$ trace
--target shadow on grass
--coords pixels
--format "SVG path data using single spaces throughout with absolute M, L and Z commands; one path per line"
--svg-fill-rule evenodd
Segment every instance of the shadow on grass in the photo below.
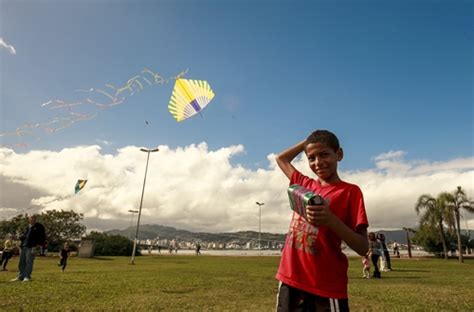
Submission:
M 0 281 L 0 285 L 4 284 L 4 285 L 8 284 L 12 284 L 14 282 L 11 282 L 8 280 L 4 281 Z
M 392 270 L 395 272 L 403 272 L 401 273 L 408 272 L 425 273 L 427 273 L 432 272 L 429 270 L 413 269 L 399 269 L 397 270 Z
M 176 290 L 170 290 L 164 289 L 160 291 L 167 294 L 185 294 L 190 293 L 194 291 L 194 289 L 190 289 Z
M 179 264 L 187 264 L 190 262 L 186 261 L 181 261 L 177 260 L 179 261 L 169 261 L 166 263 Z
M 417 276 L 382 276 L 382 279 L 425 279 L 425 277 Z
M 87 284 L 90 282 L 78 281 L 63 281 L 62 284 Z

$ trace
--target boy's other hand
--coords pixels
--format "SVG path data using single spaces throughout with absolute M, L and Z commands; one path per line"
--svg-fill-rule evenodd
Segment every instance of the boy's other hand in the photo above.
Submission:
M 328 205 L 328 203 L 323 197 L 323 204 L 319 205 L 308 205 L 306 208 L 306 213 L 308 222 L 316 226 L 324 225 L 330 227 L 334 222 L 334 218 L 336 218 L 332 213 Z

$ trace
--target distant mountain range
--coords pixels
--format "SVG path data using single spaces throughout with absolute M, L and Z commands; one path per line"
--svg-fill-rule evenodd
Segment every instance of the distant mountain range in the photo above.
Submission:
M 222 243 L 237 242 L 241 244 L 251 241 L 258 241 L 259 233 L 254 231 L 245 231 L 222 233 L 192 232 L 178 229 L 173 227 L 160 225 L 147 225 L 140 225 L 138 240 L 154 239 L 156 238 L 163 239 L 193 242 L 201 242 L 199 241 Z M 261 241 L 284 242 L 286 234 L 279 234 L 265 233 L 261 232 Z M 123 230 L 114 230 L 106 231 L 105 233 L 113 235 L 120 235 L 125 237 L 134 236 L 135 232 L 135 227 L 130 227 Z
M 170 240 L 174 239 L 180 241 L 198 242 L 202 241 L 223 243 L 236 242 L 243 244 L 249 241 L 258 242 L 259 233 L 255 231 L 244 231 L 220 233 L 193 232 L 177 229 L 173 227 L 160 225 L 151 225 L 147 224 L 140 226 L 139 235 L 139 240 L 153 239 L 157 238 Z M 381 230 L 377 232 L 384 234 L 387 242 L 395 240 L 400 243 L 406 244 L 406 234 L 404 230 Z M 262 232 L 261 235 L 261 243 L 270 241 L 275 242 L 284 242 L 286 234 L 278 234 Z M 116 229 L 104 232 L 113 235 L 120 235 L 126 237 L 134 236 L 135 232 L 135 227 L 131 227 L 121 230 Z

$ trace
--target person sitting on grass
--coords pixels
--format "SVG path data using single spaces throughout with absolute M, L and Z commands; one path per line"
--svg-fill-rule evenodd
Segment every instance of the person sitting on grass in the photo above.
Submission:
M 328 130 L 316 130 L 308 138 L 285 150 L 276 157 L 277 164 L 290 181 L 290 185 L 297 184 L 321 196 L 323 204 L 306 207 L 307 219 L 294 212 L 276 276 L 280 282 L 277 299 L 277 311 L 349 311 L 347 286 L 348 282 L 348 261 L 341 249 L 341 240 L 361 256 L 368 252 L 367 230 L 368 224 L 362 192 L 358 186 L 341 180 L 337 171 L 338 162 L 343 159 L 343 151 L 336 136 Z M 301 152 L 305 152 L 310 168 L 318 179 L 314 179 L 304 175 L 294 167 L 291 163 Z

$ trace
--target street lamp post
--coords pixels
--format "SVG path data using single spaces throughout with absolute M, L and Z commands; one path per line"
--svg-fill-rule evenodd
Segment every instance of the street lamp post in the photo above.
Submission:
M 139 228 L 141 216 L 142 207 L 144 194 L 148 165 L 150 153 L 159 151 L 159 149 L 158 148 L 152 149 L 141 148 L 140 151 L 148 153 L 147 154 L 147 159 L 145 173 L 140 203 L 138 214 L 136 231 L 135 236 L 132 254 L 131 259 L 131 264 L 134 264 L 136 249 L 138 238 Z
M 261 206 L 265 204 L 264 203 L 256 202 L 256 203 L 259 207 L 259 237 L 258 235 L 259 243 L 259 248 L 262 249 L 261 244 Z
M 129 210 L 127 211 L 131 213 L 131 221 L 129 229 L 129 234 L 128 236 L 130 240 L 131 238 L 131 234 L 133 223 L 133 218 L 135 213 L 138 213 L 138 210 Z

